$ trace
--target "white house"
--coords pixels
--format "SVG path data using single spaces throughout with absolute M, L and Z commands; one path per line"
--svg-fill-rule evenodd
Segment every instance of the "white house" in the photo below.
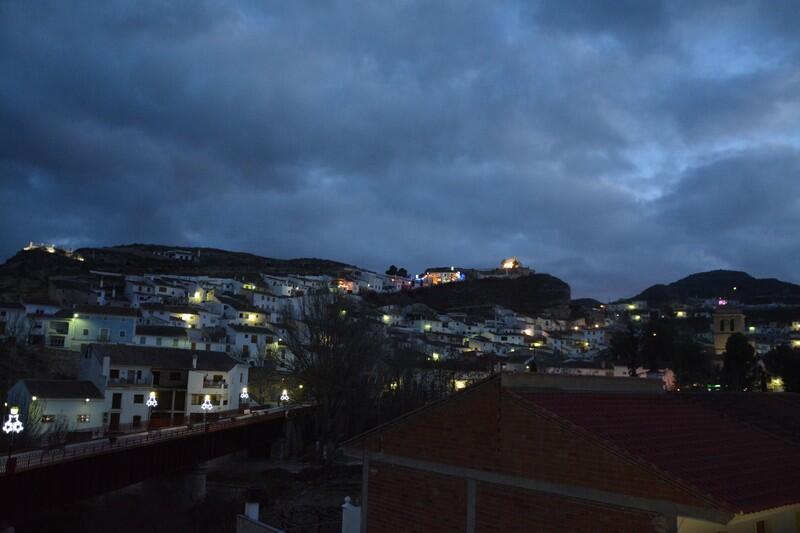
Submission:
M 280 296 L 292 296 L 296 286 L 294 283 L 287 278 L 283 277 L 273 276 L 265 274 L 261 274 L 262 279 L 270 292 Z
M 105 392 L 105 406 L 104 419 L 110 427 L 145 421 L 150 416 L 146 401 L 151 391 L 155 393 L 158 405 L 152 409 L 152 419 L 181 421 L 188 416 L 196 418 L 204 413 L 201 408 L 205 395 L 209 395 L 215 412 L 237 409 L 240 405 L 240 395 L 248 380 L 248 366 L 238 362 L 223 352 L 117 345 L 92 344 L 83 352 L 79 377 L 89 380 Z
M 189 340 L 186 329 L 182 327 L 150 325 L 143 325 L 139 324 L 136 328 L 135 337 L 135 344 L 142 346 L 163 347 L 181 348 L 185 349 L 189 348 Z
M 24 335 L 25 315 L 25 307 L 18 303 L 5 302 L 0 304 L 0 339 L 15 337 L 19 335 Z
M 228 324 L 227 329 L 228 337 L 227 341 L 230 348 L 229 353 L 242 360 L 247 362 L 252 366 L 262 366 L 268 349 L 277 349 L 279 341 L 279 333 L 269 326 L 252 326 L 240 324 Z
M 8 390 L 8 404 L 20 407 L 20 417 L 27 428 L 35 434 L 45 434 L 54 430 L 73 432 L 89 430 L 101 426 L 104 409 L 104 396 L 92 381 L 33 379 L 22 379 Z
M 50 347 L 79 351 L 86 344 L 99 342 L 106 343 L 132 343 L 138 314 L 138 309 L 121 307 L 84 305 L 68 309 L 63 309 L 45 321 L 43 330 L 45 337 L 45 344 Z
M 222 316 L 228 323 L 232 323 L 257 326 L 267 323 L 267 315 L 264 309 L 256 307 L 243 298 L 220 295 L 216 295 L 214 298 L 216 306 L 220 312 Z

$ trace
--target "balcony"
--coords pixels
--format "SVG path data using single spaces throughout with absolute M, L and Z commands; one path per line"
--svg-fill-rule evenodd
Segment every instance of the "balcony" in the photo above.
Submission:
M 228 384 L 224 381 L 203 380 L 203 389 L 228 389 Z
M 134 377 L 120 377 L 116 378 L 109 378 L 107 382 L 107 386 L 132 386 L 134 385 L 139 386 L 152 385 L 152 379 L 143 377 L 138 379 Z

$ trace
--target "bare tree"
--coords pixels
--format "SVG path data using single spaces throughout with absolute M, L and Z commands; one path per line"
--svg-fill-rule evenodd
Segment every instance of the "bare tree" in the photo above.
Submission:
M 336 442 L 365 429 L 386 384 L 384 330 L 371 316 L 368 310 L 354 299 L 338 294 L 315 294 L 307 297 L 299 308 L 286 314 L 284 318 L 286 330 L 285 343 L 290 353 L 277 363 L 291 372 L 303 383 L 307 391 L 318 403 L 317 414 L 319 437 L 326 442 Z

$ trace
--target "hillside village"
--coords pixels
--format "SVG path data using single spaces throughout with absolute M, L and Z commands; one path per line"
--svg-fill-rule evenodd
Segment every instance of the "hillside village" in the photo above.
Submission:
M 641 298 L 605 304 L 591 299 L 570 301 L 568 285 L 555 293 L 538 292 L 547 305 L 537 314 L 520 313 L 513 302 L 501 305 L 503 291 L 517 292 L 542 276 L 513 257 L 502 259 L 494 268 L 435 267 L 413 276 L 393 266 L 385 274 L 345 265 L 326 265 L 327 272 L 257 272 L 227 276 L 184 273 L 187 268 L 202 269 L 198 250 L 161 248 L 135 250 L 138 261 L 150 253 L 159 271 L 133 273 L 122 262 L 118 271 L 98 267 L 80 252 L 31 243 L 20 254 L 46 254 L 82 264 L 80 273 L 49 272 L 39 294 L 4 294 L 0 306 L 0 340 L 53 353 L 72 353 L 81 358 L 74 378 L 57 380 L 31 374 L 9 388 L 8 397 L 14 403 L 28 407 L 35 399 L 50 399 L 60 412 L 44 413 L 42 420 L 65 421 L 69 433 L 88 428 L 133 426 L 147 422 L 165 424 L 202 415 L 208 400 L 218 412 L 239 408 L 244 403 L 276 404 L 288 396 L 302 398 L 302 384 L 293 378 L 294 356 L 287 340 L 292 321 L 302 320 L 304 309 L 317 299 L 335 296 L 345 302 L 358 303 L 361 317 L 382 330 L 386 344 L 395 353 L 412 354 L 413 373 L 405 377 L 445 395 L 500 372 L 528 372 L 662 380 L 666 389 L 691 386 L 713 388 L 714 371 L 722 368 L 727 339 L 736 332 L 747 336 L 756 354 L 764 355 L 781 346 L 800 347 L 800 316 L 795 305 L 777 302 L 748 303 L 736 301 L 737 286 L 712 298 L 692 296 L 679 301 L 651 303 Z M 666 323 L 702 350 L 708 381 L 687 384 L 687 376 L 668 361 L 627 360 L 619 346 L 628 334 L 652 343 L 658 334 L 654 324 Z M 476 290 L 488 286 L 490 295 L 474 305 L 464 305 L 452 291 Z M 268 374 L 278 388 L 247 387 L 251 373 Z M 149 409 L 144 401 L 157 391 L 158 405 Z M 782 388 L 779 376 L 770 375 L 769 387 Z

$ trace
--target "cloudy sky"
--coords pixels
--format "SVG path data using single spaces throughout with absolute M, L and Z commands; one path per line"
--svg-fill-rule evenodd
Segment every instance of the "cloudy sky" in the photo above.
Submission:
M 417 271 L 432 265 L 492 266 L 508 254 L 570 283 L 576 296 L 617 297 L 701 270 L 727 267 L 800 283 L 800 4 L 795 0 L 759 2 L 640 1 L 470 2 L 466 1 L 282 2 L 36 2 L 8 0 L 0 5 L 0 258 L 7 258 L 29 240 L 54 242 L 71 247 L 139 242 L 222 247 L 276 257 L 323 257 L 383 270 L 390 262 Z

